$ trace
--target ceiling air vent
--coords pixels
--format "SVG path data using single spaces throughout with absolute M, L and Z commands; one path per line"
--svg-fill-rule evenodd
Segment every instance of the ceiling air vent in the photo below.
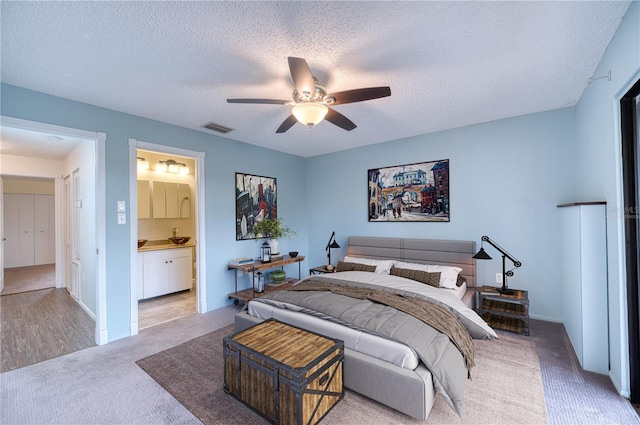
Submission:
M 213 122 L 210 122 L 205 124 L 201 127 L 203 128 L 225 134 L 233 130 L 232 128 L 229 128 Z

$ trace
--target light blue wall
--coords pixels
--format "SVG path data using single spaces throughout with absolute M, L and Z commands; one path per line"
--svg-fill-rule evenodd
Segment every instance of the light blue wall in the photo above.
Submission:
M 324 248 L 332 230 L 337 231 L 337 239 L 342 248 L 334 251 L 336 259 L 346 254 L 347 236 L 362 235 L 468 240 L 480 241 L 482 235 L 489 236 L 524 264 L 508 282 L 511 287 L 529 290 L 531 316 L 547 320 L 561 321 L 562 315 L 560 294 L 560 217 L 556 205 L 571 200 L 576 190 L 575 125 L 574 108 L 568 108 L 388 142 L 366 147 L 310 158 L 307 166 L 309 226 L 309 260 L 311 266 L 326 263 Z M 367 216 L 368 187 L 367 169 L 376 168 L 449 158 L 450 164 L 450 197 L 451 221 L 447 223 L 369 223 Z M 495 284 L 495 275 L 502 268 L 499 253 L 488 246 L 487 251 L 495 260 L 477 263 L 479 284 Z
M 260 245 L 255 241 L 235 241 L 235 171 L 278 178 L 278 212 L 290 227 L 298 231 L 297 237 L 281 242 L 281 247 L 285 252 L 293 248 L 305 253 L 307 245 L 305 162 L 303 158 L 257 147 L 208 134 L 101 108 L 3 84 L 1 88 L 1 115 L 107 134 L 106 147 L 106 239 L 107 319 L 108 339 L 112 341 L 129 335 L 130 305 L 129 225 L 116 225 L 116 200 L 129 200 L 129 154 L 128 139 L 132 138 L 160 145 L 172 146 L 205 153 L 205 171 L 207 274 L 207 307 L 211 310 L 228 304 L 227 294 L 233 291 L 233 275 L 226 266 L 232 257 L 258 255 Z
M 619 391 L 627 396 L 630 387 L 628 371 L 629 367 L 628 351 L 627 318 L 623 243 L 623 225 L 621 179 L 622 173 L 621 164 L 619 100 L 640 77 L 640 4 L 636 0 L 630 7 L 595 72 L 594 77 L 604 76 L 611 70 L 611 81 L 600 79 L 587 86 L 576 108 L 578 175 L 578 200 L 606 200 L 608 209 L 607 230 L 610 347 L 610 375 Z

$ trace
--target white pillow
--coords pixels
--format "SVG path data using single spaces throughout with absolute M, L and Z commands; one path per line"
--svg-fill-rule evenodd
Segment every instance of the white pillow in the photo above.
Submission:
M 452 289 L 456 289 L 457 278 L 462 269 L 458 267 L 434 265 L 430 267 L 430 272 L 441 272 L 440 281 L 440 287 Z
M 375 272 L 378 273 L 389 274 L 391 269 L 394 265 L 395 262 L 392 260 L 380 260 L 376 259 L 364 258 L 345 256 L 343 260 L 345 262 L 358 263 L 360 264 L 373 265 L 377 266 Z
M 432 271 L 430 269 L 431 265 L 414 263 L 410 263 L 397 261 L 395 263 L 395 267 L 397 268 L 413 270 L 419 270 L 427 272 L 428 272 Z
M 396 262 L 394 267 L 415 270 L 420 270 L 428 272 L 441 272 L 440 276 L 439 287 L 444 288 L 455 289 L 457 286 L 457 278 L 462 269 L 458 267 L 449 266 L 431 265 L 414 263 Z

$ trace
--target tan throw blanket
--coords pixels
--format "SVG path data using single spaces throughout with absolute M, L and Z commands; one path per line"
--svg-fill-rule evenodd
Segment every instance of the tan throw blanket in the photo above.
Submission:
M 340 286 L 314 281 L 306 281 L 287 289 L 291 291 L 329 291 L 336 294 L 359 299 L 364 299 L 391 307 L 404 312 L 422 321 L 442 333 L 448 336 L 451 341 L 462 354 L 470 379 L 470 371 L 474 364 L 474 351 L 472 339 L 468 331 L 449 310 L 433 302 L 412 298 L 407 298 L 402 295 L 378 290 Z

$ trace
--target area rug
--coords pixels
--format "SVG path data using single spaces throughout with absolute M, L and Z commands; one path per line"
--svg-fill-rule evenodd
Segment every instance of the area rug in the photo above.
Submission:
M 547 418 L 542 381 L 536 345 L 531 341 L 501 336 L 500 340 L 484 341 L 474 341 L 476 366 L 472 371 L 472 380 L 468 380 L 465 387 L 464 415 L 458 416 L 439 396 L 426 422 L 419 421 L 347 389 L 343 400 L 329 412 L 322 424 L 398 424 L 418 423 L 437 424 L 547 424 Z M 265 424 L 269 422 L 223 391 L 222 339 L 233 332 L 233 326 L 228 326 L 140 360 L 136 363 L 159 384 L 205 424 Z

